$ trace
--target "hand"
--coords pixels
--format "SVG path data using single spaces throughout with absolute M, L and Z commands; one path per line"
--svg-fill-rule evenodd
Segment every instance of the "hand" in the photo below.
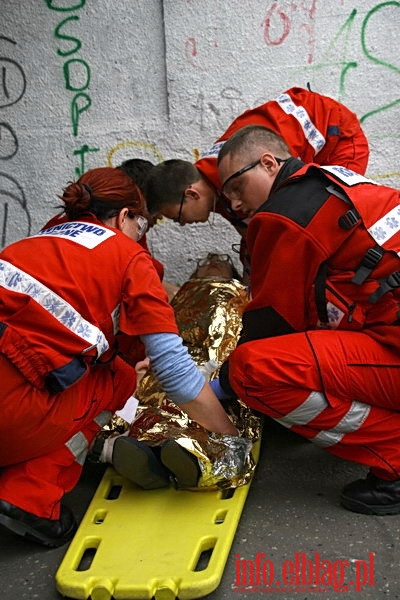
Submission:
M 137 385 L 138 385 L 145 374 L 150 365 L 150 361 L 148 357 L 147 356 L 144 360 L 140 361 L 135 364 L 135 368 L 137 379 Z

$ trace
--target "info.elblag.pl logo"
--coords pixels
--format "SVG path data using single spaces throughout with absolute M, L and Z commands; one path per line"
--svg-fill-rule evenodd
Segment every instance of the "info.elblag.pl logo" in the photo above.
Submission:
M 332 560 L 322 559 L 320 554 L 316 552 L 309 556 L 304 552 L 295 552 L 293 558 L 285 560 L 280 567 L 276 566 L 272 560 L 268 559 L 264 553 L 258 552 L 254 559 L 243 559 L 239 553 L 235 557 L 235 579 L 233 587 L 235 592 L 326 592 L 330 591 L 339 592 L 344 592 L 352 590 L 361 591 L 365 586 L 375 586 L 374 573 L 374 553 L 370 552 L 367 560 L 357 559 L 342 559 Z

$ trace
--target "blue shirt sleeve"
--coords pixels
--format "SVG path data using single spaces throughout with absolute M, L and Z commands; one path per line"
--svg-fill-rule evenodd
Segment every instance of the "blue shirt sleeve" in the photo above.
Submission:
M 205 379 L 196 366 L 186 347 L 183 345 L 182 340 L 177 334 L 170 333 L 143 334 L 140 337 L 145 347 L 147 357 L 149 357 L 152 370 L 155 376 L 160 383 L 163 389 L 173 402 L 179 405 L 191 401 L 197 397 L 204 385 Z

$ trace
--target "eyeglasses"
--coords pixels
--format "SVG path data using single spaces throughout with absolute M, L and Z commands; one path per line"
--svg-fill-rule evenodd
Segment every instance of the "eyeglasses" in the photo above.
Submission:
M 148 221 L 144 216 L 136 214 L 131 211 L 130 210 L 127 214 L 128 218 L 135 219 L 137 226 L 137 241 L 139 241 L 143 236 L 146 232 L 148 228 Z
M 223 184 L 221 190 L 225 197 L 231 200 L 237 200 L 240 198 L 241 190 L 232 186 L 231 182 L 235 180 L 243 174 L 248 171 L 252 169 L 262 162 L 260 157 L 259 159 L 252 162 L 238 170 L 228 177 Z M 284 159 L 274 156 L 274 157 L 278 164 L 285 163 L 289 158 Z
M 173 222 L 181 224 L 182 211 L 185 198 L 186 194 L 186 189 L 188 188 L 185 188 L 182 194 L 179 207 L 178 216 L 173 218 L 172 219 Z
M 227 254 L 219 254 L 209 253 L 205 258 L 197 260 L 197 267 L 202 267 L 207 266 L 214 263 L 221 263 L 228 262 L 232 264 L 232 260 L 230 256 Z
M 241 175 L 257 166 L 261 162 L 261 158 L 257 160 L 252 162 L 238 170 L 228 177 L 225 181 L 222 186 L 222 192 L 226 198 L 233 200 L 239 199 L 238 198 L 237 190 L 231 189 L 230 182 L 231 182 L 241 176 Z

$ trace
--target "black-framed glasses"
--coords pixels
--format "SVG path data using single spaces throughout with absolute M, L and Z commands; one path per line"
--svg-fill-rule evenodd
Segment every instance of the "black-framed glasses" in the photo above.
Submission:
M 238 200 L 240 196 L 240 189 L 231 189 L 230 184 L 231 182 L 239 177 L 246 172 L 254 168 L 261 163 L 261 156 L 260 158 L 246 165 L 229 176 L 224 182 L 222 186 L 221 190 L 225 197 L 231 200 Z M 274 157 L 278 164 L 285 163 L 289 158 L 284 159 L 274 156 Z
M 186 195 L 186 189 L 188 188 L 185 188 L 182 194 L 180 202 L 179 209 L 177 217 L 172 218 L 172 221 L 179 224 L 181 223 L 182 211 L 184 202 Z
M 257 166 L 261 161 L 261 158 L 258 159 L 246 165 L 229 176 L 224 182 L 222 186 L 222 193 L 227 197 L 229 197 L 226 192 L 226 187 L 229 183 L 231 181 L 241 176 L 241 175 Z

